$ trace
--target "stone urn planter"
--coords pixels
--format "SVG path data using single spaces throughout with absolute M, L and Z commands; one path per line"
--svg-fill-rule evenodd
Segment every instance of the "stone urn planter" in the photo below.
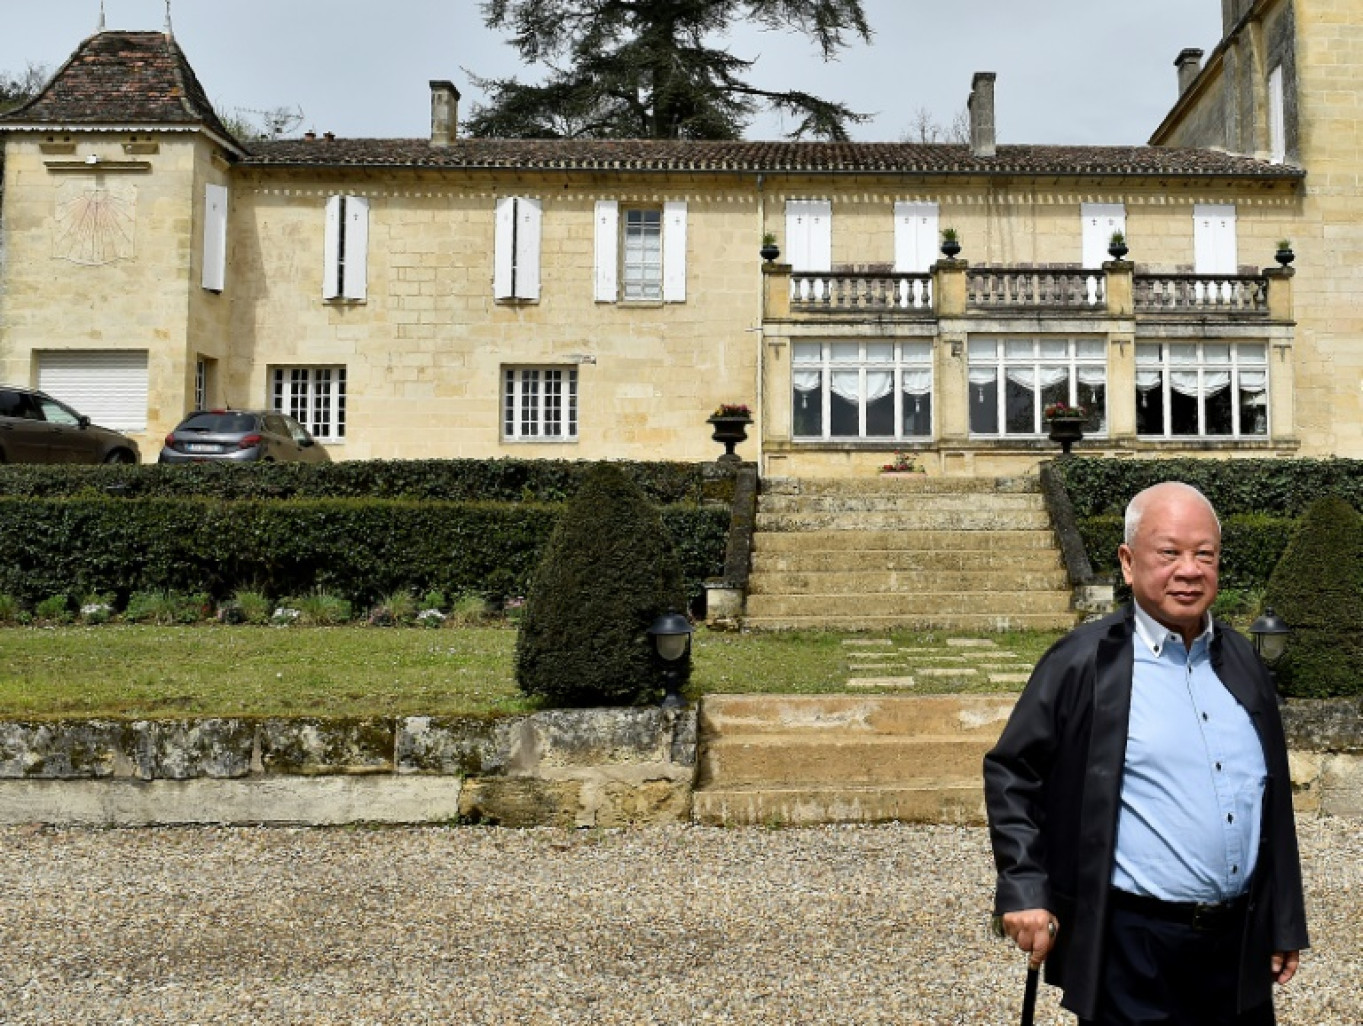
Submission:
M 1071 454 L 1072 445 L 1083 438 L 1084 417 L 1076 416 L 1057 416 L 1048 419 L 1049 433 L 1049 439 L 1061 445 L 1063 455 L 1067 456 Z
M 707 419 L 707 423 L 711 425 L 713 440 L 725 446 L 725 453 L 718 458 L 722 462 L 740 462 L 740 458 L 735 452 L 735 447 L 747 439 L 747 427 L 752 424 L 752 418 L 750 413 L 723 412 L 723 407 Z
M 1275 260 L 1284 268 L 1288 267 L 1295 259 L 1295 254 L 1288 241 L 1284 240 L 1278 243 L 1278 247 L 1275 253 Z

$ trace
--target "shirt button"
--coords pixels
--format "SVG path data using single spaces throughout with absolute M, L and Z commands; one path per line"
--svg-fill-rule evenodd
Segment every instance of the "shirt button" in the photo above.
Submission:
M 1208 721 L 1209 717 L 1207 713 L 1203 712 L 1202 714 L 1202 718 L 1204 721 Z
M 1233 865 L 1231 868 L 1231 873 L 1234 874 L 1238 873 L 1238 865 Z
M 1215 767 L 1217 771 L 1221 771 L 1222 769 L 1222 765 L 1219 761 L 1215 765 Z
M 1232 824 L 1234 819 L 1233 814 L 1227 814 L 1227 822 Z

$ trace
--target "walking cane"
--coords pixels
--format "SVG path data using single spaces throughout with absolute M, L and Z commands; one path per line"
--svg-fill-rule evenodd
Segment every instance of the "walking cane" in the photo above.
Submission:
M 1034 1026 L 1034 1017 L 1039 978 L 1039 966 L 1036 966 L 1029 961 L 1024 992 L 1021 1017 L 1021 1026 Z

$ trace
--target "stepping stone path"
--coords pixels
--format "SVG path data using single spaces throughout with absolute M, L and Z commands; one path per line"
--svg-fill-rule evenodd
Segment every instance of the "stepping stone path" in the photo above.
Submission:
M 946 637 L 939 643 L 902 646 L 887 638 L 849 638 L 843 642 L 848 671 L 848 688 L 863 690 L 938 693 L 1019 688 L 1028 680 L 1032 666 L 991 639 Z

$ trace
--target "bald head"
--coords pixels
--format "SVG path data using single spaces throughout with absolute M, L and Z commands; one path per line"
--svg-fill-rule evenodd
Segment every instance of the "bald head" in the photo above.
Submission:
M 1170 504 L 1192 503 L 1202 505 L 1215 523 L 1218 539 L 1220 534 L 1220 522 L 1210 501 L 1195 487 L 1179 481 L 1166 481 L 1145 489 L 1132 498 L 1125 511 L 1124 541 L 1129 546 L 1135 543 L 1142 519 L 1149 509 Z

